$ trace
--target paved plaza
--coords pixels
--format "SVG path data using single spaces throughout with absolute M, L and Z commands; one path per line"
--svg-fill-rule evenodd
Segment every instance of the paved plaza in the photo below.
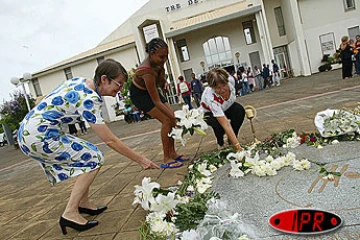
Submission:
M 183 179 L 187 169 L 183 167 L 179 169 L 143 170 L 136 164 L 118 154 L 103 144 L 97 136 L 89 128 L 89 134 L 82 137 L 97 144 L 105 155 L 105 163 L 90 190 L 91 198 L 98 205 L 106 204 L 108 208 L 102 215 L 86 218 L 99 220 L 99 226 L 81 233 L 68 228 L 68 234 L 63 237 L 58 221 L 66 205 L 74 180 L 74 178 L 51 187 L 37 162 L 29 159 L 18 149 L 8 146 L 0 148 L 0 239 L 74 239 L 135 240 L 140 238 L 137 229 L 145 219 L 147 213 L 139 206 L 132 206 L 134 185 L 140 185 L 143 177 L 150 177 L 164 187 L 176 185 L 178 181 Z M 332 183 L 317 182 L 314 186 L 315 172 L 306 171 L 295 174 L 289 170 L 281 170 L 277 176 L 264 178 L 249 176 L 241 180 L 226 178 L 224 168 L 219 170 L 214 186 L 224 200 L 229 202 L 230 210 L 239 213 L 255 230 L 258 239 L 303 239 L 297 236 L 283 234 L 272 229 L 267 224 L 267 219 L 275 212 L 291 208 L 312 207 L 335 212 L 345 219 L 343 227 L 330 235 L 316 236 L 308 239 L 360 239 L 360 173 L 359 142 L 351 142 L 318 149 L 302 146 L 297 149 L 299 154 L 314 160 L 325 159 L 340 171 L 345 168 L 344 174 L 336 186 Z M 315 132 L 314 117 L 317 112 L 330 108 L 354 108 L 360 100 L 360 76 L 341 81 L 341 70 L 335 70 L 310 76 L 282 80 L 281 86 L 253 93 L 237 99 L 243 106 L 252 104 L 257 110 L 257 118 L 253 121 L 257 139 L 262 140 L 272 134 L 292 128 L 299 132 Z M 160 137 L 160 124 L 155 120 L 147 120 L 138 123 L 128 124 L 123 121 L 113 122 L 108 125 L 116 135 L 129 146 L 158 164 L 162 163 L 162 147 Z M 188 155 L 194 159 L 204 153 L 216 150 L 217 144 L 210 128 L 205 136 L 195 135 L 187 140 L 187 145 L 176 144 L 179 153 Z M 242 144 L 251 143 L 254 139 L 249 123 L 246 119 L 239 133 L 239 139 Z M 175 110 L 181 106 L 173 106 Z

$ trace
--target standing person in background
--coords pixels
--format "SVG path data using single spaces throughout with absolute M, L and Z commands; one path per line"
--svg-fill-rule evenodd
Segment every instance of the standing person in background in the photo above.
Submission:
M 77 137 L 78 136 L 77 131 L 78 133 L 75 123 L 71 123 L 73 124 L 68 124 L 69 131 L 69 135 L 70 134 Z
M 159 167 L 164 168 L 178 168 L 184 165 L 182 163 L 191 159 L 175 152 L 174 139 L 168 136 L 177 123 L 174 112 L 165 98 L 158 88 L 160 88 L 163 92 L 166 88 L 167 90 L 164 65 L 168 58 L 168 47 L 165 41 L 159 38 L 154 38 L 147 44 L 146 48 L 147 56 L 140 66 L 136 69 L 133 81 L 129 89 L 130 93 L 130 97 L 134 105 L 140 110 L 161 122 L 161 138 L 163 147 L 164 159 L 164 163 Z
M 261 81 L 262 74 L 260 70 L 256 65 L 254 68 L 254 72 L 257 84 L 258 84 L 260 92 L 263 89 L 262 80 Z
M 355 58 L 356 72 L 357 75 L 360 75 L 360 35 L 357 35 L 356 38 L 355 47 L 353 51 L 354 53 Z
M 241 96 L 245 96 L 248 92 L 249 95 L 251 92 L 249 85 L 247 74 L 246 70 L 244 68 L 242 69 L 241 70 L 241 79 L 242 85 L 241 92 Z
M 236 85 L 236 77 L 234 76 L 235 72 L 232 68 L 230 71 L 227 71 L 229 75 L 229 78 L 228 79 L 230 84 L 233 85 L 234 89 Z
M 181 95 L 185 103 L 189 106 L 189 110 L 191 110 L 193 108 L 191 102 L 191 88 L 189 83 L 185 80 L 183 76 L 179 76 L 178 79 L 180 81 L 177 85 L 179 97 Z
M 347 79 L 352 77 L 352 61 L 351 57 L 353 54 L 351 47 L 348 42 L 349 40 L 348 36 L 344 36 L 341 38 L 340 51 L 340 55 L 342 62 L 342 79 Z
M 191 74 L 192 80 L 190 84 L 193 98 L 194 96 L 195 102 L 198 108 L 200 105 L 201 98 L 203 91 L 203 86 L 200 80 L 195 77 L 195 73 L 193 73 Z
M 82 120 L 78 122 L 79 126 L 81 130 L 82 135 L 86 135 L 87 133 L 87 129 L 85 123 L 85 121 L 82 121 Z
M 270 71 L 268 67 L 267 68 L 266 64 L 263 64 L 263 71 L 262 69 L 264 82 L 264 88 L 262 89 L 266 89 L 267 85 L 269 89 L 271 86 L 270 79 L 269 81 L 270 75 Z
M 140 114 L 140 113 L 137 107 L 135 106 L 133 106 L 132 114 L 133 116 L 133 120 L 134 122 L 138 122 L 141 121 Z
M 254 92 L 256 86 L 255 82 L 255 78 L 253 72 L 252 72 L 250 67 L 249 66 L 247 72 L 247 76 L 249 83 L 249 87 L 252 93 L 253 92 Z
M 107 209 L 107 206 L 98 207 L 89 200 L 89 188 L 104 163 L 104 155 L 95 145 L 83 139 L 66 134 L 63 130 L 63 124 L 74 123 L 82 117 L 86 120 L 103 142 L 120 154 L 139 164 L 144 169 L 159 168 L 156 164 L 131 149 L 115 136 L 107 126 L 102 117 L 101 107 L 103 103 L 103 96 L 116 96 L 117 92 L 121 90 L 128 77 L 127 73 L 120 63 L 112 59 L 107 59 L 96 67 L 94 79 L 74 78 L 60 85 L 48 95 L 26 115 L 20 126 L 18 133 L 18 142 L 23 153 L 39 162 L 51 184 L 59 183 L 73 177 L 77 177 L 65 210 L 60 218 L 59 222 L 63 235 L 67 234 L 67 226 L 81 232 L 99 225 L 97 220 L 88 220 L 79 214 L 98 215 Z
M 205 89 L 201 101 L 201 107 L 205 114 L 205 122 L 212 127 L 217 140 L 218 148 L 219 150 L 224 148 L 224 134 L 226 134 L 229 142 L 233 145 L 236 151 L 242 151 L 242 149 L 237 138 L 241 126 L 245 116 L 245 111 L 241 104 L 236 102 L 235 88 L 228 82 L 228 73 L 223 68 L 214 68 L 208 72 L 207 76 L 209 87 Z

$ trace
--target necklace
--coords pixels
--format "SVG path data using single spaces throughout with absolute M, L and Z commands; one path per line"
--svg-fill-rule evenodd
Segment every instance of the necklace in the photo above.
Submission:
M 101 103 L 102 101 L 103 103 L 102 96 L 100 94 L 98 87 L 95 80 L 93 80 L 94 84 L 96 90 L 95 90 L 98 95 L 99 95 Z

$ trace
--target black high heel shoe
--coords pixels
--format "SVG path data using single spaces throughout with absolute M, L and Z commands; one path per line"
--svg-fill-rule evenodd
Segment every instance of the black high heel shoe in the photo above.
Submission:
M 78 207 L 79 213 L 83 213 L 91 215 L 91 216 L 98 215 L 103 212 L 107 209 L 107 206 L 101 206 L 99 207 L 95 210 L 79 207 L 79 209 Z
M 78 231 L 84 231 L 94 227 L 98 225 L 98 221 L 94 220 L 90 220 L 85 224 L 84 225 L 76 223 L 72 221 L 66 219 L 61 216 L 59 223 L 62 231 L 63 235 L 66 235 L 67 234 L 67 230 L 66 227 L 69 227 L 74 229 Z

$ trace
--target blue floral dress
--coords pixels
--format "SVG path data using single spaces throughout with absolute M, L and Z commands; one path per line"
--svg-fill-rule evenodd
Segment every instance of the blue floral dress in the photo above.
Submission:
M 60 85 L 29 112 L 21 123 L 18 133 L 18 140 L 20 148 L 25 154 L 39 162 L 52 185 L 83 173 L 89 172 L 100 167 L 104 161 L 104 157 L 97 147 L 91 143 L 66 133 L 67 124 L 77 122 L 83 119 L 92 124 L 104 124 L 100 109 L 102 104 L 102 99 L 98 94 L 87 86 L 85 78 L 74 78 Z

